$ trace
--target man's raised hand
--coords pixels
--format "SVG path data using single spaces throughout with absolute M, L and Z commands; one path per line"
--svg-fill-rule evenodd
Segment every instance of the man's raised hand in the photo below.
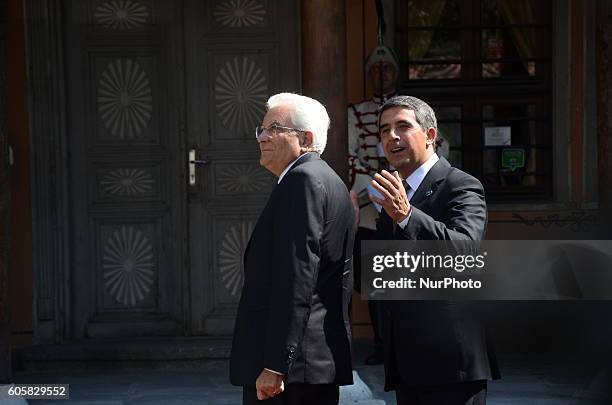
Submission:
M 380 198 L 370 195 L 370 200 L 381 205 L 391 219 L 398 223 L 406 219 L 410 212 L 410 204 L 404 187 L 402 183 L 403 181 L 397 171 L 391 173 L 383 169 L 380 173 L 376 173 L 371 183 L 372 187 L 379 191 L 384 198 Z

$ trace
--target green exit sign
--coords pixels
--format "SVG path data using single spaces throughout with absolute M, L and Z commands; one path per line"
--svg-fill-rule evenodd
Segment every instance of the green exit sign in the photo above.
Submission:
M 525 150 L 516 148 L 502 149 L 501 163 L 502 167 L 509 170 L 513 171 L 517 169 L 525 167 Z

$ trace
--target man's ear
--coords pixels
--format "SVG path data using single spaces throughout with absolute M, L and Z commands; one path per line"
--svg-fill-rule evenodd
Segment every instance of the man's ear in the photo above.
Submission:
M 314 142 L 314 134 L 310 131 L 305 131 L 304 136 L 300 138 L 300 146 L 307 148 L 309 148 L 313 146 Z
M 426 135 L 427 136 L 426 143 L 428 145 L 435 145 L 435 141 L 437 133 L 436 129 L 432 127 L 431 127 L 427 130 Z

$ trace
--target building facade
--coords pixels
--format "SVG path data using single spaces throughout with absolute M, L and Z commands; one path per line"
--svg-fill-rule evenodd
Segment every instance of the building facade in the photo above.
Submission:
M 10 242 L 0 244 L 2 256 L 11 260 L 0 272 L 0 303 L 9 302 L 13 346 L 47 343 L 95 342 L 105 338 L 230 336 L 242 279 L 242 252 L 275 179 L 258 165 L 258 148 L 252 132 L 263 115 L 266 97 L 280 91 L 297 91 L 323 100 L 332 118 L 331 140 L 324 156 L 341 175 L 347 176 L 346 105 L 370 97 L 373 91 L 364 78 L 363 59 L 376 44 L 377 16 L 373 0 L 266 1 L 192 0 L 8 0 L 1 4 L 7 11 L 6 39 L 8 63 L 1 65 L 0 80 L 7 112 L 0 123 L 2 201 L 12 204 L 0 203 L 0 217 Z M 400 58 L 400 92 L 423 98 L 436 108 L 442 133 L 450 143 L 450 162 L 477 176 L 485 185 L 489 203 L 489 239 L 580 239 L 594 235 L 610 207 L 612 141 L 609 117 L 611 6 L 604 0 L 466 0 L 390 1 L 385 1 L 386 44 L 394 46 Z M 366 306 L 356 296 L 353 316 L 356 337 L 370 335 Z M 11 193 L 2 188 L 4 175 L 11 172 Z M 15 161 L 8 169 L 8 144 Z M 9 294 L 2 295 L 8 272 Z

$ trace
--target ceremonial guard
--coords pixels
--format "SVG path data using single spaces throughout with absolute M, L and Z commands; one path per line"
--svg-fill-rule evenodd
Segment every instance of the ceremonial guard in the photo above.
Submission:
M 367 57 L 365 67 L 368 77 L 374 88 L 376 94 L 372 97 L 359 103 L 349 105 L 348 113 L 349 165 L 349 179 L 351 189 L 358 194 L 360 205 L 360 220 L 359 227 L 370 230 L 375 230 L 378 212 L 367 197 L 367 187 L 370 183 L 374 174 L 387 167 L 386 159 L 380 144 L 377 121 L 379 107 L 389 98 L 396 94 L 396 85 L 399 67 L 394 52 L 386 46 L 378 46 Z
M 360 220 L 355 239 L 354 256 L 355 288 L 360 292 L 360 249 L 361 241 L 373 239 L 379 212 L 368 197 L 368 187 L 372 180 L 374 174 L 389 167 L 380 143 L 378 127 L 378 109 L 386 100 L 396 94 L 396 86 L 399 70 L 397 58 L 393 50 L 386 46 L 380 45 L 371 51 L 365 61 L 365 71 L 375 93 L 373 97 L 356 104 L 349 105 L 348 113 L 349 178 L 351 190 L 357 194 L 360 210 Z M 382 307 L 377 301 L 368 300 L 368 304 L 373 328 L 376 347 L 374 351 L 366 360 L 366 364 L 381 364 L 383 359 L 382 336 Z

